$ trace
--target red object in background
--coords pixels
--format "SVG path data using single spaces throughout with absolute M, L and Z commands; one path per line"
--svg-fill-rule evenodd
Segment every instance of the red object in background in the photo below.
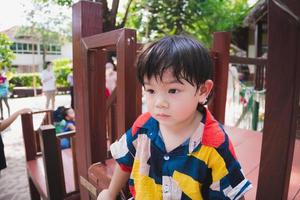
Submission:
M 106 97 L 110 96 L 110 93 L 107 87 L 105 90 L 105 95 Z
M 5 83 L 6 79 L 6 77 L 0 76 L 0 84 L 1 84 Z

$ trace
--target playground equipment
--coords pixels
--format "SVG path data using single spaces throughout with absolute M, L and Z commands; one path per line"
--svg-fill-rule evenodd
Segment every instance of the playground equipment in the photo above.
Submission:
M 299 47 L 299 40 L 296 36 L 299 32 L 299 21 L 300 7 L 290 0 L 284 5 L 274 0 L 269 3 L 270 24 L 272 28 L 269 33 L 270 49 L 267 63 L 267 77 L 266 114 L 263 138 L 256 132 L 227 127 L 231 137 L 236 146 L 238 157 L 244 167 L 249 170 L 247 175 L 253 182 L 255 187 L 250 198 L 265 199 L 287 199 L 290 194 L 292 198 L 297 198 L 299 187 L 294 185 L 298 167 L 292 169 L 293 155 L 295 143 L 297 113 L 299 113 L 299 69 Z M 112 43 L 112 39 L 116 32 L 102 33 L 101 5 L 88 2 L 79 2 L 73 6 L 73 35 L 75 90 L 77 92 L 75 110 L 83 114 L 79 121 L 78 137 L 80 142 L 80 150 L 82 154 L 77 159 L 81 164 L 78 168 L 79 177 L 88 182 L 88 168 L 94 163 L 101 162 L 105 165 L 106 151 L 106 132 L 104 122 L 101 127 L 93 121 L 97 120 L 103 122 L 107 120 L 100 107 L 106 105 L 104 96 L 104 74 L 105 52 Z M 116 134 L 122 133 L 131 126 L 132 122 L 140 112 L 140 93 L 134 77 L 133 59 L 137 52 L 131 46 L 135 40 L 135 34 L 129 30 L 122 30 L 133 34 L 128 33 L 118 41 L 127 41 L 129 45 L 123 48 L 124 52 L 117 50 L 118 64 L 118 76 L 116 102 L 117 111 L 115 116 L 117 117 Z M 214 41 L 212 56 L 215 60 L 216 74 L 215 100 L 211 107 L 215 117 L 220 121 L 224 123 L 224 118 L 226 95 L 224 88 L 227 84 L 228 63 L 230 59 L 228 55 L 229 50 L 226 41 L 230 43 L 230 38 L 216 37 Z M 82 184 L 80 188 L 82 200 L 89 198 L 88 190 L 84 187 L 90 184 Z M 293 8 L 294 13 L 289 10 L 289 6 Z M 129 65 L 123 69 L 125 62 Z M 282 87 L 283 79 L 286 86 Z M 92 95 L 96 93 L 98 97 Z M 258 186 L 256 189 L 258 176 Z M 134 40 L 130 39 L 133 35 Z M 95 73 L 98 76 L 96 80 Z
M 77 176 L 76 164 L 75 155 L 75 140 L 73 137 L 75 133 L 74 131 L 56 135 L 54 126 L 52 124 L 52 110 L 45 110 L 21 115 L 26 158 L 26 163 L 31 199 L 33 200 L 37 200 L 41 198 L 46 199 L 64 199 L 72 200 L 79 199 L 79 194 Z M 61 150 L 59 139 L 66 137 L 71 138 L 72 142 L 72 148 Z M 38 129 L 34 130 L 33 115 L 42 114 L 44 114 L 44 118 L 41 125 L 37 125 Z
M 135 76 L 134 62 L 138 47 L 134 30 L 124 29 L 102 33 L 102 21 L 101 4 L 87 1 L 81 1 L 73 5 L 73 53 L 76 123 L 77 128 L 76 141 L 76 156 L 73 155 L 73 162 L 76 157 L 78 175 L 80 194 L 82 200 L 94 198 L 100 190 L 108 186 L 114 163 L 110 158 L 107 148 L 109 143 L 115 140 L 131 126 L 135 119 L 141 112 L 141 88 L 137 83 Z M 263 134 L 254 131 L 250 131 L 224 126 L 231 138 L 237 154 L 246 175 L 252 182 L 255 188 L 245 195 L 247 199 L 300 199 L 299 163 L 297 159 L 293 159 L 294 149 L 300 148 L 299 140 L 295 143 L 297 117 L 299 119 L 300 62 L 299 51 L 300 47 L 299 28 L 300 5 L 291 0 L 287 0 L 285 5 L 276 0 L 271 0 L 269 4 L 269 21 L 270 25 L 269 36 L 269 48 L 266 77 L 266 99 L 265 118 Z M 224 123 L 226 94 L 228 67 L 229 62 L 236 62 L 235 58 L 230 58 L 229 54 L 230 34 L 222 32 L 214 34 L 214 42 L 211 53 L 215 66 L 215 92 L 213 104 L 210 105 L 211 110 L 217 120 Z M 111 51 L 115 51 L 117 55 L 117 87 L 108 100 L 105 96 L 105 72 L 106 55 Z M 29 172 L 30 188 L 33 195 L 46 193 L 40 189 L 33 187 L 34 183 Z M 64 185 L 54 185 L 54 195 L 63 193 Z M 31 156 L 34 150 L 26 150 L 26 157 L 29 162 L 36 156 Z M 32 129 L 30 120 L 23 123 L 24 129 Z M 34 136 L 25 134 L 24 140 L 33 140 Z M 62 168 L 61 163 L 56 165 L 60 173 Z M 55 180 L 60 180 L 63 175 L 59 175 Z M 48 182 L 52 177 L 46 175 Z M 32 175 L 39 170 L 33 169 Z M 47 157 L 43 163 L 46 165 Z

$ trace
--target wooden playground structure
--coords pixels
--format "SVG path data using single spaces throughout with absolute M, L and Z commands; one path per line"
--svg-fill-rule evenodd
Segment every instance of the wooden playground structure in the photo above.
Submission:
M 140 47 L 136 40 L 136 31 L 131 29 L 121 29 L 103 33 L 101 4 L 87 1 L 81 1 L 73 5 L 73 57 L 76 121 L 76 135 L 74 132 L 56 136 L 53 125 L 40 126 L 39 134 L 41 140 L 37 140 L 37 133 L 33 130 L 31 113 L 22 116 L 23 131 L 26 151 L 27 168 L 32 199 L 83 199 L 95 199 L 97 192 L 108 186 L 114 164 L 109 155 L 108 144 L 114 141 L 130 127 L 136 118 L 141 112 L 142 105 L 141 98 L 141 86 L 137 83 L 134 64 L 137 53 Z M 217 120 L 224 123 L 228 66 L 230 62 L 267 64 L 266 89 L 267 87 L 264 129 L 263 133 L 224 126 L 228 132 L 245 173 L 255 187 L 246 194 L 246 199 L 300 199 L 300 162 L 299 157 L 294 156 L 294 152 L 300 152 L 300 143 L 296 138 L 296 131 L 299 127 L 300 107 L 299 103 L 300 85 L 300 24 L 299 20 L 300 12 L 300 5 L 291 0 L 287 0 L 284 6 L 276 0 L 269 2 L 269 46 L 268 59 L 246 59 L 229 56 L 229 48 L 231 40 L 229 33 L 223 32 L 215 33 L 211 53 L 215 66 L 215 94 L 210 109 Z M 117 58 L 117 88 L 107 99 L 105 96 L 105 65 L 108 52 L 116 52 Z M 72 148 L 68 150 L 60 150 L 58 143 L 60 137 L 72 137 Z M 127 195 L 125 189 L 120 198 Z M 46 123 L 51 125 L 51 116 Z

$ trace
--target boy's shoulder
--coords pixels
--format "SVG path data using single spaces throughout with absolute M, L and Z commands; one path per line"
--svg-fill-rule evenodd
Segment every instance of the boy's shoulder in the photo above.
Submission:
M 207 108 L 205 111 L 205 123 L 203 132 L 202 141 L 201 143 L 204 145 L 213 147 L 217 148 L 219 147 L 225 142 L 226 138 L 226 134 L 222 126 L 213 116 Z
M 151 114 L 148 112 L 144 112 L 146 113 L 143 113 L 137 118 L 133 124 L 132 129 L 132 134 L 133 136 L 137 133 L 139 129 L 144 127 L 144 126 L 149 120 L 150 118 L 151 120 Z
M 221 149 L 228 149 L 235 158 L 236 158 L 236 156 L 233 145 L 223 127 L 217 120 L 215 120 L 211 113 L 210 113 L 207 108 L 206 113 L 206 117 L 204 131 L 203 130 L 202 144 L 208 146 L 213 147 L 220 150 Z

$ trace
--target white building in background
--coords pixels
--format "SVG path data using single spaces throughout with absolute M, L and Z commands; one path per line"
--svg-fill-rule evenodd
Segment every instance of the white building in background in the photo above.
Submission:
M 10 39 L 10 40 L 14 42 L 11 48 L 14 52 L 16 56 L 12 63 L 13 67 L 15 67 L 17 73 L 39 72 L 42 70 L 43 58 L 43 46 L 36 41 L 32 41 L 32 39 L 27 37 L 19 38 L 15 38 L 15 36 L 19 27 L 15 26 L 11 28 L 0 32 L 7 35 Z M 72 60 L 72 43 L 66 43 L 62 45 L 60 44 L 50 44 L 47 50 L 46 61 L 52 61 L 56 59 L 65 58 Z

